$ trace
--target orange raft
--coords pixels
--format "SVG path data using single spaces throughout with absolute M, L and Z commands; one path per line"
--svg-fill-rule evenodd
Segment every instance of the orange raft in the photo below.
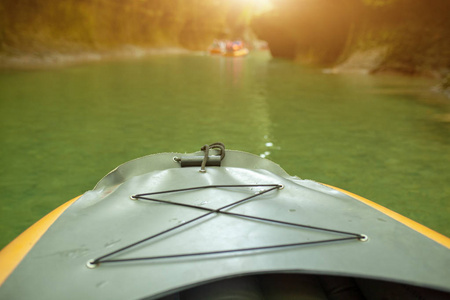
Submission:
M 229 57 L 237 57 L 246 56 L 249 52 L 250 51 L 246 48 L 241 48 L 243 49 L 228 51 L 227 51 L 222 55 Z

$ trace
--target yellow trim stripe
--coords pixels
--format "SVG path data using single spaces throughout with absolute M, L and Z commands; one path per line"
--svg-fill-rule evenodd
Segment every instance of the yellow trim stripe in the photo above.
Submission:
M 52 211 L 30 227 L 12 241 L 4 248 L 0 252 L 0 287 L 3 283 L 14 270 L 26 255 L 42 236 L 48 229 L 70 205 L 76 201 L 81 196 L 79 196 L 65 203 Z
M 442 245 L 450 249 L 450 238 L 447 237 L 427 227 L 408 218 L 401 215 L 378 204 L 360 196 L 339 188 L 330 185 L 324 184 L 324 185 L 348 195 L 360 201 L 381 212 L 405 225 L 418 232 L 424 235 Z

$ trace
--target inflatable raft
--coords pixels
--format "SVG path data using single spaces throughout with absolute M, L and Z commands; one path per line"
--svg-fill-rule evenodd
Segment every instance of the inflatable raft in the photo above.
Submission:
M 249 54 L 249 50 L 246 48 L 241 48 L 243 49 L 233 50 L 228 50 L 222 55 L 229 57 L 236 57 L 247 56 L 245 55 Z
M 324 184 L 291 176 L 275 163 L 249 153 L 225 150 L 222 144 L 215 143 L 193 154 L 164 153 L 147 156 L 123 164 L 108 174 L 91 190 L 61 206 L 23 233 L 0 252 L 0 299 L 281 299 L 449 299 L 450 285 L 450 242 L 448 238 L 359 196 Z
M 220 48 L 212 48 L 208 49 L 208 52 L 213 55 L 222 55 L 224 54 L 224 50 Z

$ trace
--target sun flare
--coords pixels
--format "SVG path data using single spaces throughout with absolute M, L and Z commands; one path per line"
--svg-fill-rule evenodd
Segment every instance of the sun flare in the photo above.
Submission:
M 262 13 L 271 9 L 272 9 L 273 6 L 270 0 L 239 0 L 246 3 L 252 7 L 253 11 L 257 14 Z

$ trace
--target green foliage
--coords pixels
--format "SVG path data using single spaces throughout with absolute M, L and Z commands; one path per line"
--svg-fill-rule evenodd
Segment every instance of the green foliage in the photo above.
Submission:
M 339 63 L 356 51 L 386 46 L 389 50 L 379 69 L 392 69 L 413 74 L 428 69 L 450 69 L 450 19 L 448 15 L 450 8 L 450 0 L 272 0 L 274 9 L 262 15 L 254 17 L 251 2 L 236 0 L 69 0 L 60 1 L 40 0 L 1 0 L 0 5 L 0 52 L 4 54 L 31 52 L 44 55 L 48 52 L 73 52 L 87 50 L 105 50 L 130 45 L 146 47 L 163 46 L 179 46 L 191 49 L 204 49 L 216 38 L 246 38 L 249 25 L 260 38 L 268 41 L 273 55 L 321 65 L 331 65 Z
M 242 14 L 245 7 L 238 5 L 238 1 L 234 2 L 214 0 L 119 0 L 68 0 L 62 1 L 28 0 L 1 0 L 0 5 L 0 51 L 4 53 L 57 51 L 68 52 L 86 49 L 95 49 L 100 50 L 129 44 L 140 46 L 182 46 L 194 49 L 204 49 L 215 37 L 222 36 L 239 35 L 242 25 L 233 18 Z
M 450 19 L 447 15 L 450 11 L 450 0 L 432 0 L 428 1 L 410 0 L 273 0 L 275 9 L 255 19 L 252 24 L 254 30 L 260 38 L 268 41 L 273 55 L 285 57 L 318 64 L 332 65 L 340 62 L 357 50 L 366 49 L 383 46 L 390 48 L 380 68 L 393 69 L 408 73 L 417 73 L 427 69 L 445 68 L 450 69 Z
M 387 45 L 390 45 L 390 50 L 384 62 L 380 67 L 382 69 L 393 69 L 405 73 L 413 74 L 426 72 L 430 70 L 450 69 L 450 18 L 447 17 L 450 10 L 450 1 L 446 0 L 419 1 L 407 0 L 397 0 L 382 10 L 386 12 L 386 17 L 378 21 L 382 24 L 380 33 L 384 33 Z

